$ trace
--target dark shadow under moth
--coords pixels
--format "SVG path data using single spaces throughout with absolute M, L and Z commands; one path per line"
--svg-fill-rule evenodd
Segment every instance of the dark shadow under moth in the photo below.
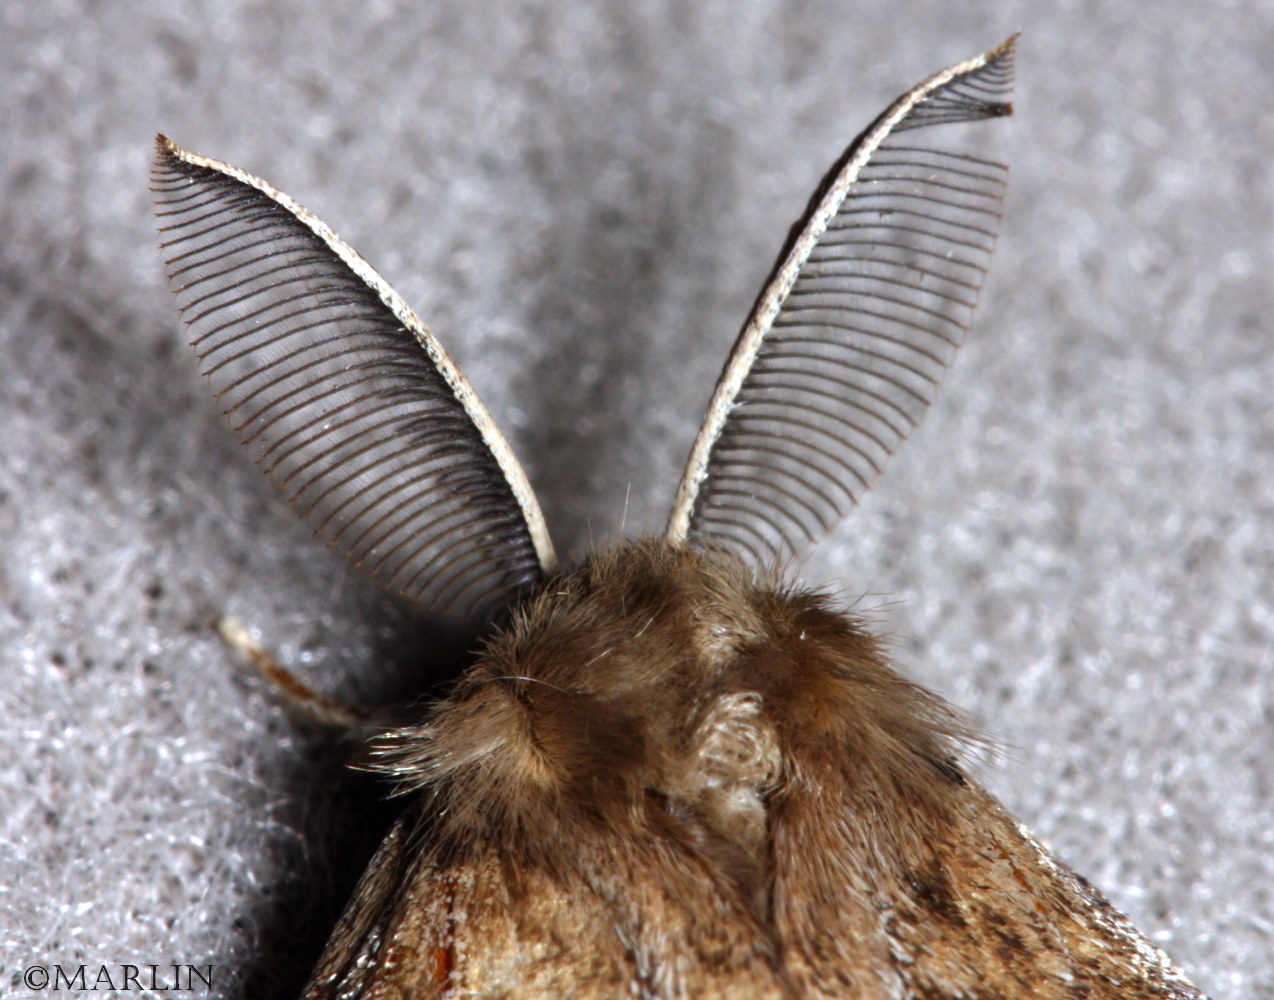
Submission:
M 901 677 L 863 623 L 823 597 L 777 579 L 774 567 L 800 552 L 851 508 L 921 418 L 968 327 L 996 239 L 1006 169 L 964 148 L 981 121 L 1008 115 L 1015 38 L 931 77 L 893 102 L 838 160 L 791 235 L 728 360 L 679 486 L 666 535 L 625 544 L 560 571 L 534 494 L 503 435 L 437 339 L 384 280 L 322 222 L 260 179 L 160 140 L 152 179 L 168 276 L 203 372 L 250 455 L 320 535 L 370 575 L 427 611 L 495 626 L 471 669 L 422 720 L 379 740 L 379 766 L 416 796 L 371 863 L 304 992 L 310 1000 L 401 998 L 1184 998 L 1200 996 L 1179 971 L 1087 883 L 1057 862 L 963 770 L 962 752 L 972 737 L 939 699 Z

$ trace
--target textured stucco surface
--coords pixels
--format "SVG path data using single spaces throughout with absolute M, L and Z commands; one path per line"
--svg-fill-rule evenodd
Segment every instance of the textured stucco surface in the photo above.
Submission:
M 712 381 L 785 231 L 827 164 L 885 102 L 926 74 L 1022 30 L 1017 111 L 1003 142 L 1013 173 L 1004 234 L 974 332 L 931 417 L 868 500 L 801 570 L 880 609 L 902 664 L 1013 749 L 985 777 L 1009 806 L 1219 998 L 1274 997 L 1274 410 L 1274 226 L 1273 5 L 1263 2 L 851 3 L 635 0 L 625 3 L 105 3 L 0 4 L 0 903 L 0 995 L 24 996 L 20 970 L 34 963 L 215 963 L 218 997 L 284 997 L 297 988 L 386 817 L 376 787 L 342 768 L 353 747 L 302 727 L 228 657 L 209 627 L 223 611 L 237 614 L 320 688 L 372 702 L 390 697 L 440 660 L 431 640 L 309 537 L 245 462 L 196 378 L 157 265 L 145 180 L 154 132 L 264 176 L 318 213 L 386 275 L 448 344 L 515 443 L 566 553 L 617 535 L 659 526 Z

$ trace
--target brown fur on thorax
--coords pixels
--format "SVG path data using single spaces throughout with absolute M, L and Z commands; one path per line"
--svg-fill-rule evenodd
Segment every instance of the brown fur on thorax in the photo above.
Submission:
M 773 873 L 769 835 L 775 813 L 816 807 L 832 787 L 843 842 L 860 845 L 866 868 L 904 873 L 921 853 L 921 832 L 950 812 L 962 781 L 954 757 L 965 730 L 942 701 L 892 671 L 877 639 L 818 594 L 755 582 L 744 567 L 723 557 L 647 539 L 591 558 L 574 572 L 555 579 L 518 610 L 511 626 L 490 641 L 478 662 L 423 726 L 400 731 L 389 740 L 389 768 L 408 786 L 428 786 L 437 794 L 439 842 L 460 850 L 492 849 L 521 863 L 538 861 L 552 871 L 571 871 L 581 848 L 603 830 L 609 838 L 655 838 L 701 857 L 761 917 Z

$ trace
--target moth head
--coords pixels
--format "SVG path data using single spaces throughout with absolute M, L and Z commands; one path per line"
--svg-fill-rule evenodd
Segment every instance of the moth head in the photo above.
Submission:
M 447 803 L 441 835 L 457 845 L 517 844 L 533 854 L 604 829 L 644 836 L 667 831 L 725 857 L 726 866 L 746 882 L 763 869 L 763 844 L 771 813 L 790 797 L 846 788 L 874 808 L 942 809 L 960 780 L 955 760 L 968 731 L 940 701 L 895 673 L 882 646 L 861 621 L 837 611 L 820 595 L 757 579 L 743 562 L 649 539 L 592 557 L 574 572 L 555 579 L 520 610 L 511 626 L 491 640 L 476 664 L 424 724 L 393 733 L 380 745 L 381 766 L 408 789 L 436 789 Z

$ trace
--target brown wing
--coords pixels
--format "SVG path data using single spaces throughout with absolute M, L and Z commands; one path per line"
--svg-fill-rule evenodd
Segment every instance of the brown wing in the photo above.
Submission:
M 774 834 L 776 924 L 789 951 L 788 970 L 806 997 L 1027 998 L 1034 1000 L 1199 1000 L 1203 994 L 1090 885 L 1051 857 L 990 795 L 970 782 L 959 795 L 945 825 L 925 825 L 932 838 L 908 851 L 908 865 L 861 863 L 878 851 L 879 844 L 850 842 L 871 824 L 838 822 L 841 803 L 809 796 L 779 809 Z M 825 854 L 809 846 L 825 842 L 832 831 L 847 835 Z
M 428 1000 L 445 997 L 516 998 L 520 1000 L 610 1000 L 622 997 L 746 998 L 794 998 L 776 967 L 774 945 L 706 863 L 674 838 L 575 838 L 569 866 L 537 860 L 491 845 L 466 847 L 453 854 L 434 845 L 411 857 L 408 819 L 391 833 L 363 880 L 304 993 L 303 1000 Z
M 451 859 L 435 847 L 412 853 L 412 817 L 396 825 L 371 865 L 316 969 L 302 1000 L 424 1000 L 454 996 L 532 1000 L 617 1000 L 624 997 L 685 998 L 1025 998 L 1036 1000 L 1201 1000 L 1187 979 L 1088 883 L 1055 861 L 984 790 L 966 784 L 947 825 L 924 824 L 935 835 L 901 868 L 881 845 L 897 842 L 898 831 L 877 831 L 862 803 L 846 803 L 840 795 L 780 794 L 773 805 L 771 927 L 755 922 L 734 890 L 677 836 L 641 840 L 603 835 L 576 846 L 570 864 L 547 866 L 490 846 Z
M 600 998 L 617 996 L 627 975 L 623 953 L 600 900 L 587 894 L 569 893 L 525 871 L 514 886 L 496 854 L 449 863 L 432 856 L 420 856 L 391 891 L 378 895 L 370 884 L 376 873 L 370 872 L 330 942 L 303 996 L 304 1000 L 413 998 L 419 1000 L 452 996 L 543 998 L 558 997 Z
M 404 878 L 410 866 L 409 840 L 415 817 L 410 813 L 397 821 L 371 861 L 333 932 L 303 994 L 303 1000 L 333 1000 L 338 997 L 373 996 L 368 991 L 385 960 L 381 945 L 384 940 L 386 924 L 391 919 L 401 897 Z

